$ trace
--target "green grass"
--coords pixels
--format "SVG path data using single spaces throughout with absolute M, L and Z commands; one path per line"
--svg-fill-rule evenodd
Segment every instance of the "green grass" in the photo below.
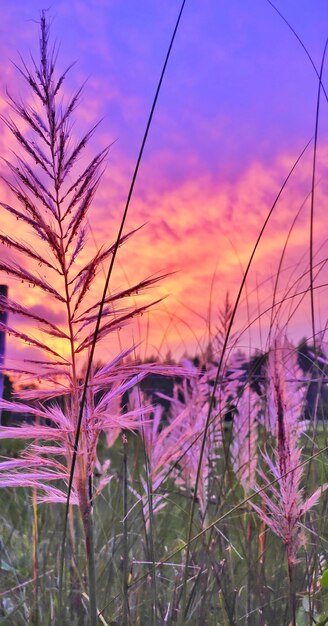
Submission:
M 207 525 L 233 509 L 232 513 L 190 546 L 191 554 L 187 585 L 188 624 L 213 626 L 217 624 L 287 624 L 287 568 L 283 545 L 273 534 L 261 526 L 256 516 L 247 505 L 235 508 L 244 499 L 243 492 L 232 471 L 224 471 L 221 460 L 215 472 L 220 479 L 206 518 Z M 140 503 L 135 505 L 136 499 L 130 492 L 128 496 L 127 540 L 128 548 L 124 556 L 123 534 L 122 463 L 122 446 L 119 439 L 110 453 L 113 479 L 95 503 L 97 589 L 98 609 L 102 609 L 103 623 L 120 625 L 123 612 L 123 559 L 127 558 L 128 583 L 129 624 L 149 624 L 152 615 L 151 565 L 142 562 L 150 560 L 147 536 Z M 2 616 L 0 622 L 17 626 L 33 622 L 34 587 L 32 580 L 32 503 L 30 490 L 18 489 L 1 491 L 2 562 L 0 585 Z M 156 567 L 156 583 L 159 623 L 163 623 L 166 614 L 168 624 L 175 624 L 180 612 L 185 549 L 181 549 L 187 537 L 191 494 L 184 493 L 169 479 L 167 485 L 167 506 L 154 516 L 154 553 L 156 562 L 164 560 L 177 549 L 181 548 L 167 563 Z M 38 557 L 39 589 L 38 624 L 52 624 L 58 608 L 58 560 L 64 513 L 64 506 L 43 504 L 38 507 Z M 328 546 L 326 524 L 327 497 L 323 496 L 320 502 L 303 521 L 310 531 L 306 548 L 302 549 L 296 571 L 298 618 L 301 624 L 310 624 L 309 615 L 305 610 L 309 598 L 314 600 L 317 615 L 326 607 L 328 591 L 319 587 L 318 555 L 326 555 Z M 67 543 L 65 578 L 65 623 L 73 625 L 88 624 L 88 610 L 85 557 L 81 524 L 76 508 L 74 514 L 74 553 L 71 544 L 71 531 Z M 143 463 L 138 436 L 128 435 L 128 469 L 130 485 L 137 490 Z M 308 493 L 327 478 L 327 465 L 324 458 L 319 457 L 311 462 L 306 482 Z M 193 534 L 199 531 L 202 526 L 198 511 L 195 516 Z M 327 440 L 324 432 L 317 436 L 317 445 L 321 447 Z M 303 457 L 312 450 L 308 439 Z M 314 568 L 314 580 L 309 584 L 309 577 Z M 264 553 L 260 554 L 261 540 Z

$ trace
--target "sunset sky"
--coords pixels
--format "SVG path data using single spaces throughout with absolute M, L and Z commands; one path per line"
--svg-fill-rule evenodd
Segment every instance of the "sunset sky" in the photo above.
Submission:
M 131 283 L 155 273 L 175 272 L 148 295 L 149 300 L 167 296 L 151 313 L 124 333 L 124 343 L 142 340 L 141 354 L 164 356 L 169 350 L 176 359 L 187 349 L 191 354 L 205 348 L 209 331 L 215 334 L 227 290 L 233 304 L 256 238 L 287 174 L 307 143 L 314 137 L 319 80 L 308 56 L 293 33 L 267 0 L 187 0 L 154 118 L 126 224 L 126 230 L 145 225 L 119 252 L 112 288 Z M 107 166 L 89 218 L 91 228 L 89 250 L 114 241 L 159 76 L 180 6 L 178 0 L 53 0 L 47 14 L 52 17 L 52 37 L 61 43 L 58 64 L 60 70 L 76 60 L 64 86 L 68 95 L 87 79 L 76 117 L 76 135 L 103 119 L 88 149 L 91 154 L 113 142 Z M 294 342 L 311 333 L 310 299 L 294 295 L 308 289 L 310 218 L 313 145 L 312 141 L 277 205 L 263 237 L 250 272 L 234 327 L 236 337 L 250 323 L 250 328 L 239 338 L 242 348 L 265 347 L 276 274 L 288 232 L 299 210 L 282 265 L 276 300 L 285 300 L 278 318 L 281 327 L 291 314 L 288 333 Z M 38 55 L 38 19 L 43 5 L 31 0 L 3 2 L 0 29 L 0 113 L 7 114 L 6 91 L 27 98 L 27 91 L 11 61 L 19 63 L 18 52 L 27 60 L 30 52 Z M 327 102 L 321 94 L 314 209 L 314 264 L 321 263 L 316 285 L 328 283 L 326 264 L 328 213 L 328 127 Z M 276 0 L 275 4 L 300 37 L 319 72 L 328 31 L 328 5 L 326 0 Z M 315 290 L 316 327 L 323 330 L 327 321 L 327 286 Z M 11 340 L 7 342 L 8 362 L 26 355 L 29 351 Z M 3 124 L 0 143 L 1 155 L 8 157 L 14 144 Z M 9 293 L 27 304 L 30 296 L 12 281 Z M 1 214 L 0 228 L 3 233 L 14 226 Z M 323 82 L 328 89 L 328 70 L 324 67 Z M 5 199 L 9 196 L 2 183 L 0 192 Z M 6 275 L 0 281 L 8 283 Z

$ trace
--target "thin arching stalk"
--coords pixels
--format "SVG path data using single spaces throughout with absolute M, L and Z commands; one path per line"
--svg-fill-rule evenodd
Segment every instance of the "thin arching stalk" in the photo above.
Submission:
M 316 75 L 319 79 L 321 87 L 324 93 L 326 101 L 328 102 L 328 95 L 324 85 L 322 82 L 322 73 L 318 71 L 313 59 L 304 43 L 290 23 L 286 18 L 279 10 L 271 0 L 267 0 L 268 4 L 272 7 L 284 22 L 296 38 L 299 43 L 303 49 L 311 64 L 314 70 Z
M 312 333 L 313 339 L 316 335 L 315 328 L 315 317 L 314 296 L 313 285 L 314 287 L 313 268 L 313 256 L 314 234 L 314 216 L 315 194 L 315 182 L 316 172 L 317 152 L 320 106 L 320 99 L 322 87 L 322 78 L 325 59 L 328 43 L 328 38 L 327 38 L 323 52 L 320 70 L 318 90 L 316 106 L 315 125 L 314 141 L 313 154 L 312 175 L 311 203 L 310 214 L 310 226 L 309 249 L 310 277 L 310 291 L 311 313 Z
M 127 474 L 128 452 L 128 440 L 126 435 L 124 432 L 122 436 L 123 452 L 123 528 L 123 626 L 128 626 L 129 622 L 129 611 L 128 588 L 128 478 Z
M 226 336 L 224 341 L 211 397 L 206 422 L 202 436 L 202 442 L 195 485 L 194 494 L 191 507 L 189 521 L 188 536 L 186 544 L 186 552 L 184 578 L 183 582 L 181 624 L 186 617 L 186 590 L 188 574 L 188 569 L 190 553 L 190 542 L 192 535 L 196 505 L 197 492 L 205 446 L 208 429 L 211 422 L 211 418 L 215 402 L 215 395 L 219 380 L 230 335 L 237 311 L 246 280 L 257 249 L 263 234 L 274 210 L 280 197 L 295 169 L 311 142 L 308 142 L 295 162 L 289 172 L 277 195 L 275 200 L 267 216 L 261 229 L 253 249 L 249 260 L 236 298 Z
M 149 551 L 149 557 L 152 563 L 151 581 L 152 589 L 152 626 L 156 626 L 157 620 L 157 601 L 156 578 L 155 561 L 154 538 L 154 526 L 153 503 L 153 491 L 151 469 L 146 450 L 144 427 L 142 419 L 142 431 L 141 431 L 143 443 L 143 451 L 146 475 L 148 513 L 149 517 L 149 535 L 148 539 Z M 141 404 L 140 391 L 138 386 L 138 394 L 139 404 Z
M 95 372 L 92 363 L 95 344 L 135 316 L 146 310 L 148 306 L 119 308 L 117 317 L 115 306 L 116 302 L 152 285 L 159 278 L 150 278 L 115 294 L 108 294 L 108 285 L 118 248 L 132 233 L 122 236 L 123 227 L 165 68 L 165 64 L 140 153 L 116 245 L 103 247 L 78 270 L 76 260 L 83 248 L 87 238 L 86 215 L 98 186 L 108 147 L 93 157 L 82 173 L 76 165 L 96 126 L 74 145 L 71 136 L 73 122 L 71 115 L 78 101 L 81 89 L 69 99 L 64 98 L 61 88 L 68 70 L 58 77 L 56 68 L 57 50 L 49 46 L 49 25 L 43 11 L 41 15 L 40 58 L 38 64 L 32 57 L 32 71 L 21 58 L 23 69 L 18 68 L 33 93 L 32 104 L 25 104 L 9 96 L 12 109 L 29 127 L 29 134 L 24 135 L 10 117 L 3 120 L 22 148 L 25 158 L 16 155 L 16 165 L 7 161 L 11 179 L 4 179 L 20 208 L 1 202 L 1 207 L 29 227 L 40 244 L 40 249 L 47 248 L 45 256 L 23 242 L 1 234 L 1 243 L 10 246 L 16 253 L 33 259 L 33 270 L 27 270 L 15 260 L 1 259 L 0 270 L 35 287 L 56 304 L 60 303 L 64 329 L 19 303 L 1 297 L 0 308 L 17 315 L 23 315 L 38 325 L 46 339 L 36 339 L 2 322 L 1 328 L 44 352 L 49 360 L 33 361 L 38 367 L 47 388 L 27 390 L 19 395 L 29 403 L 1 401 L 2 406 L 9 404 L 9 410 L 34 416 L 35 420 L 24 428 L 1 428 L 1 438 L 31 439 L 33 443 L 26 458 L 1 462 L 1 487 L 16 485 L 40 489 L 40 500 L 59 503 L 66 502 L 66 509 L 59 572 L 59 623 L 64 622 L 67 611 L 63 601 L 64 550 L 70 502 L 78 506 L 82 519 L 88 565 L 90 620 L 92 626 L 97 625 L 96 578 L 93 521 L 93 475 L 98 462 L 97 447 L 100 432 L 115 428 L 136 430 L 139 424 L 139 413 L 131 410 L 128 417 L 120 413 L 114 419 L 108 408 L 113 396 L 118 398 L 147 372 L 142 366 L 126 365 L 123 360 L 132 350 L 126 350 Z M 110 257 L 111 261 L 102 301 L 87 307 L 86 296 L 101 263 Z M 90 356 L 84 388 L 84 375 L 79 373 L 81 353 L 85 355 L 88 349 Z M 107 467 L 102 466 L 96 495 L 109 482 Z M 61 338 L 67 350 L 67 357 L 52 348 L 54 338 Z M 56 382 L 60 382 L 64 402 L 59 404 Z M 54 368 L 50 377 L 48 367 Z M 169 368 L 159 367 L 167 373 Z
M 38 575 L 39 571 L 38 556 L 38 521 L 37 498 L 37 490 L 33 488 L 32 497 L 33 523 L 32 528 L 32 539 L 33 559 L 34 597 L 34 603 L 32 615 L 33 623 L 36 626 L 38 626 L 39 622 L 39 584 Z
M 183 0 L 165 60 L 151 109 L 136 164 L 128 194 L 116 241 L 107 274 L 99 307 L 97 319 L 95 326 L 93 338 L 90 349 L 84 385 L 80 403 L 75 436 L 73 453 L 70 472 L 63 532 L 61 549 L 60 578 L 62 581 L 63 577 L 64 561 L 68 514 L 70 497 L 72 489 L 80 435 L 83 413 L 86 400 L 89 379 L 103 311 L 111 277 L 118 249 L 120 243 L 137 177 L 156 106 L 175 38 L 179 25 L 186 0 Z
M 90 606 L 89 617 L 91 626 L 97 626 L 98 622 L 98 614 L 96 600 L 96 595 L 97 591 L 96 580 L 95 553 L 94 532 L 92 511 L 87 511 L 83 520 L 84 531 L 86 544 L 86 548 L 88 568 L 89 605 Z
M 279 481 L 287 477 L 292 472 L 307 465 L 311 461 L 328 452 L 328 446 L 325 446 L 316 452 L 289 470 L 278 478 L 274 478 L 273 480 L 254 490 L 252 494 L 243 499 L 224 513 L 211 522 L 190 538 L 189 545 L 190 546 L 195 543 L 209 531 L 231 516 L 237 511 L 242 508 L 264 492 L 267 492 L 272 486 L 277 485 Z M 182 542 L 179 546 L 166 555 L 155 564 L 156 569 L 171 561 L 180 553 L 187 548 L 187 543 Z M 145 581 L 151 572 L 147 571 L 132 582 L 130 586 L 131 588 Z M 99 615 L 103 614 L 104 612 L 121 594 L 117 594 L 110 602 L 100 610 Z
M 288 564 L 288 598 L 289 612 L 290 626 L 296 626 L 296 599 L 295 595 L 294 574 L 294 565 L 287 556 Z

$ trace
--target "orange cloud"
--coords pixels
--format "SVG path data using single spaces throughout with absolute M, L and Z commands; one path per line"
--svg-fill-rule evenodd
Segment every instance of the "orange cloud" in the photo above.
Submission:
M 148 300 L 166 299 L 122 334 L 122 342 L 142 341 L 141 354 L 159 351 L 163 356 L 169 348 L 177 357 L 185 350 L 194 351 L 204 348 L 208 338 L 208 321 L 211 308 L 212 330 L 218 322 L 218 310 L 222 307 L 227 289 L 233 302 L 256 240 L 270 208 L 297 155 L 285 153 L 264 162 L 247 157 L 243 170 L 230 181 L 201 167 L 197 153 L 190 150 L 184 156 L 184 173 L 176 177 L 174 169 L 181 156 L 179 150 L 184 142 L 175 125 L 169 127 L 178 153 L 174 156 L 168 147 L 158 149 L 154 146 L 144 158 L 127 220 L 126 231 L 145 224 L 120 250 L 111 286 L 112 291 L 157 273 L 173 272 L 147 295 Z M 236 332 L 254 320 L 254 345 L 258 345 L 260 333 L 257 318 L 262 312 L 261 329 L 264 334 L 272 317 L 265 311 L 271 307 L 276 274 L 289 228 L 311 188 L 312 147 L 310 147 L 280 198 L 257 251 L 247 282 L 235 326 Z M 125 201 L 134 164 L 131 150 L 128 156 L 119 142 L 111 149 L 105 174 L 89 216 L 90 231 L 89 242 L 77 265 L 78 270 L 100 246 L 114 242 Z M 284 299 L 309 286 L 309 214 L 310 202 L 308 198 L 292 230 L 281 270 L 276 300 Z M 327 194 L 324 168 L 328 150 L 325 146 L 319 150 L 317 180 L 323 177 L 315 189 L 314 262 L 324 261 L 324 248 Z M 65 328 L 65 311 L 59 307 L 54 312 L 45 296 L 3 275 L 1 281 L 9 284 L 11 297 L 26 305 L 40 308 L 61 327 Z M 78 112 L 78 129 L 88 126 L 101 116 L 104 85 L 100 77 L 91 79 L 94 96 L 86 99 Z M 137 119 L 140 112 L 140 98 L 123 98 L 119 86 L 111 84 L 107 101 L 122 102 L 122 117 L 126 123 Z M 290 327 L 296 339 L 310 332 L 308 297 L 290 320 Z M 29 241 L 32 246 L 38 245 L 13 217 L 1 210 L 1 232 Z M 9 359 L 36 356 L 29 346 L 20 347 L 12 337 L 7 342 Z M 3 125 L 0 140 L 1 155 L 12 159 L 13 140 L 7 127 Z M 107 267 L 103 267 L 93 285 L 88 298 L 99 298 Z M 324 288 L 315 292 L 319 315 L 324 315 L 327 300 Z M 116 335 L 112 343 L 107 341 L 98 355 L 104 359 L 119 347 Z M 280 324 L 284 323 L 292 305 L 296 306 L 298 296 L 293 296 L 280 311 Z M 100 149 L 115 139 L 107 130 L 94 139 Z M 67 354 L 68 346 L 54 338 L 51 348 Z M 15 87 L 16 75 L 8 68 L 6 76 L 10 89 Z M 10 203 L 10 195 L 5 185 L 1 184 L 0 199 Z M 9 108 L 3 96 L 0 100 L 0 113 L 8 115 Z M 317 284 L 327 282 L 327 270 L 323 265 Z M 26 319 L 18 319 L 19 328 L 26 331 Z M 53 279 L 55 288 L 61 289 L 60 277 Z M 203 130 L 210 134 L 210 124 L 204 124 Z M 33 330 L 35 338 L 41 337 L 38 330 Z M 11 252 L 4 248 L 2 254 L 6 256 Z M 84 162 L 90 154 L 88 148 Z

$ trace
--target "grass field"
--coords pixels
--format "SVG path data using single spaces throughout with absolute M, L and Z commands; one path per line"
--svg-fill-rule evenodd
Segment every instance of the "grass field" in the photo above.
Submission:
M 279 284 L 288 243 L 299 214 L 285 237 L 276 273 L 270 274 L 270 300 L 238 330 L 235 323 L 241 302 L 248 304 L 247 280 L 262 236 L 308 145 L 286 170 L 284 179 L 260 228 L 234 301 L 217 308 L 217 327 L 209 318 L 206 323 L 207 345 L 198 344 L 196 360 L 185 355 L 178 364 L 169 359 L 152 362 L 136 358 L 137 346 L 121 346 L 122 328 L 147 312 L 151 304 L 138 296 L 169 277 L 153 275 L 117 291 L 110 289 L 118 248 L 139 233 L 125 231 L 125 222 L 153 116 L 183 7 L 183 3 L 158 85 L 117 235 L 113 244 L 104 243 L 89 259 L 84 250 L 89 231 L 87 216 L 102 175 L 109 147 L 90 157 L 88 148 L 96 127 L 73 143 L 74 111 L 79 103 L 80 91 L 68 99 L 63 87 L 67 72 L 57 72 L 57 51 L 51 46 L 50 25 L 43 11 L 40 20 L 40 59 L 21 63 L 19 74 L 31 90 L 26 102 L 9 96 L 13 113 L 3 121 L 19 151 L 6 165 L 8 174 L 2 178 L 10 201 L 1 201 L 1 210 L 13 220 L 16 227 L 0 236 L 4 254 L 0 262 L 1 274 L 16 286 L 16 300 L 0 295 L 0 332 L 33 348 L 39 355 L 5 370 L 15 384 L 10 399 L 0 399 L 0 409 L 12 415 L 0 426 L 1 452 L 0 475 L 0 624 L 40 626 L 52 625 L 193 626 L 309 626 L 328 623 L 327 490 L 328 485 L 327 370 L 326 325 L 317 311 L 317 293 L 326 263 L 322 246 L 318 260 L 314 237 L 317 141 L 323 66 L 317 71 L 318 89 L 309 199 L 310 213 L 308 247 L 300 265 L 293 266 L 283 288 Z M 313 335 L 297 348 L 289 339 L 289 329 L 297 309 L 305 298 Z M 263 318 L 271 320 L 262 352 L 243 351 L 247 329 Z M 101 363 L 95 359 L 96 346 L 119 336 L 120 352 Z M 17 293 L 17 282 L 22 290 L 35 289 L 49 310 L 26 305 Z M 171 383 L 144 393 L 150 377 Z M 106 280 L 95 296 L 94 284 L 104 272 Z M 16 321 L 28 320 L 30 330 Z

